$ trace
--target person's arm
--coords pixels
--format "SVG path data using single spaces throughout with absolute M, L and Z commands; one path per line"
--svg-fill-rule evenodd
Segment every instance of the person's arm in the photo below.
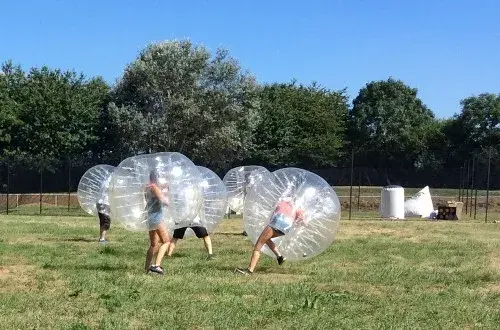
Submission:
M 295 223 L 296 222 L 298 224 L 305 224 L 304 210 L 300 209 L 296 211 Z
M 153 185 L 151 188 L 154 195 L 163 203 L 167 205 L 169 205 L 169 201 L 168 198 L 166 198 L 158 187 L 157 185 Z

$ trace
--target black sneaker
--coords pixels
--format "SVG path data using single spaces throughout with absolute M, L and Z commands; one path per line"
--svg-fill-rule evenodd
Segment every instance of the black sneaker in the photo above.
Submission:
M 281 265 L 285 262 L 286 259 L 282 256 L 279 256 L 277 259 L 278 264 Z
M 235 274 L 244 275 L 248 276 L 253 274 L 253 272 L 252 272 L 247 268 L 236 268 L 234 272 Z
M 216 256 L 213 254 L 209 254 L 207 258 L 207 260 L 212 260 L 216 259 Z
M 164 275 L 164 269 L 160 266 L 151 266 L 149 269 L 150 272 L 152 272 L 162 275 Z

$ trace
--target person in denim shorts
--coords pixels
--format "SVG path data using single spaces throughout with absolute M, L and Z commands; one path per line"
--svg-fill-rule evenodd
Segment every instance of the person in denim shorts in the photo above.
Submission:
M 149 229 L 149 233 L 150 245 L 147 251 L 146 257 L 145 268 L 146 273 L 152 272 L 164 275 L 164 270 L 161 266 L 162 261 L 170 242 L 169 234 L 164 219 L 164 207 L 169 205 L 168 197 L 164 194 L 168 194 L 168 184 L 160 185 L 158 182 L 158 173 L 154 170 L 150 172 L 150 181 L 145 190 L 147 221 Z M 156 254 L 155 262 L 152 265 L 152 261 L 155 254 Z
M 266 244 L 273 252 L 276 255 L 278 264 L 280 265 L 284 263 L 285 259 L 278 250 L 272 239 L 278 237 L 285 235 L 292 229 L 294 223 L 303 221 L 303 210 L 299 209 L 295 206 L 295 198 L 290 194 L 279 201 L 271 217 L 269 224 L 264 228 L 255 245 L 248 268 L 236 268 L 235 273 L 246 275 L 252 275 L 259 260 L 262 247 Z

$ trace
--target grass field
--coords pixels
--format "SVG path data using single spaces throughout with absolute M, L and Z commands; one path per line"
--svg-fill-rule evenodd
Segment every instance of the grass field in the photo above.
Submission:
M 130 233 L 113 224 L 108 248 L 100 247 L 96 241 L 97 221 L 91 217 L 0 215 L 0 329 L 302 329 L 397 329 L 412 328 L 447 329 L 500 328 L 500 223 L 466 222 L 343 220 L 335 243 L 323 254 L 310 260 L 278 266 L 270 257 L 263 257 L 256 274 L 250 277 L 241 277 L 231 273 L 236 266 L 246 266 L 252 246 L 241 233 L 241 220 L 225 220 L 212 237 L 217 260 L 206 260 L 202 242 L 192 237 L 179 244 L 174 257 L 165 260 L 166 277 L 142 275 L 143 260 L 147 242 L 146 233 Z M 500 213 L 490 214 L 490 219 L 500 221 Z

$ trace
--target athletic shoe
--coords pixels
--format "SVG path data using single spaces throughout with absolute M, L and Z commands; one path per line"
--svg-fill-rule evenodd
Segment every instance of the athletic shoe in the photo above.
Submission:
M 252 272 L 247 268 L 236 268 L 234 272 L 235 274 L 244 275 L 248 276 L 253 274 L 253 272 Z
M 149 271 L 159 274 L 164 275 L 164 269 L 160 266 L 151 266 L 149 269 Z
M 281 265 L 285 262 L 286 259 L 282 256 L 279 256 L 277 259 L 278 264 Z

